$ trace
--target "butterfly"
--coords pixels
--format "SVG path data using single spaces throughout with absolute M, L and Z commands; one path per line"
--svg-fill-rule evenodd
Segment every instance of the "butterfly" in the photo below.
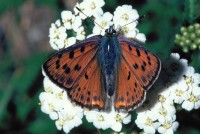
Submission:
M 111 105 L 114 105 L 116 111 L 123 110 L 128 111 L 133 110 L 140 106 L 144 101 L 146 97 L 146 93 L 156 80 L 158 78 L 161 68 L 161 63 L 159 59 L 151 52 L 146 49 L 142 46 L 136 41 L 132 41 L 125 37 L 117 33 L 113 26 L 110 26 L 106 31 L 104 36 L 98 35 L 88 38 L 73 45 L 65 49 L 58 52 L 47 60 L 43 65 L 43 69 L 44 71 L 51 81 L 66 91 L 70 100 L 76 104 L 83 107 L 90 109 L 95 109 L 104 110 Z

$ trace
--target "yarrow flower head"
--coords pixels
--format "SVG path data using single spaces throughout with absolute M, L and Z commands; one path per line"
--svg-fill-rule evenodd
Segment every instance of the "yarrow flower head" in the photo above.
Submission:
M 170 57 L 164 61 L 163 70 L 164 71 L 160 74 L 163 79 L 159 79 L 157 83 L 153 86 L 153 90 L 147 98 L 145 102 L 148 102 L 144 108 L 144 106 L 137 109 L 136 111 L 138 115 L 136 121 L 135 120 L 136 125 L 146 133 L 155 133 L 156 131 L 160 133 L 169 134 L 173 133 L 178 128 L 179 124 L 176 120 L 176 111 L 175 104 L 180 105 L 184 110 L 190 111 L 193 109 L 198 109 L 200 106 L 199 91 L 200 93 L 199 80 L 199 74 L 194 72 L 194 68 L 188 65 L 186 59 L 180 59 L 180 55 L 176 53 L 172 53 Z M 153 98 L 157 98 L 157 100 L 151 99 Z M 188 76 L 188 79 L 184 78 Z M 194 78 L 195 76 L 195 82 L 193 78 Z
M 146 133 L 173 133 L 177 128 L 179 124 L 176 120 L 176 111 L 175 104 L 179 105 L 184 109 L 188 110 L 197 109 L 200 107 L 200 90 L 199 86 L 200 82 L 200 75 L 195 72 L 194 68 L 189 66 L 186 59 L 181 59 L 179 54 L 172 53 L 170 57 L 163 62 L 163 70 L 160 77 L 163 79 L 158 79 L 152 88 L 146 99 L 145 105 L 137 109 L 136 113 L 116 111 L 112 105 L 110 110 L 106 111 L 90 110 L 82 108 L 76 105 L 68 98 L 66 90 L 61 89 L 58 85 L 55 85 L 43 71 L 44 79 L 44 90 L 39 96 L 41 107 L 41 111 L 49 115 L 50 118 L 55 121 L 55 124 L 58 130 L 63 129 L 64 133 L 69 133 L 72 128 L 77 127 L 83 123 L 82 119 L 85 115 L 87 121 L 93 124 L 96 128 L 105 130 L 110 128 L 112 131 L 119 132 L 123 129 L 123 124 L 134 123 L 141 129 Z M 105 29 L 114 24 L 116 30 L 126 37 L 137 40 L 141 42 L 146 42 L 146 36 L 137 29 L 137 20 L 139 17 L 137 10 L 133 9 L 132 6 L 124 5 L 117 7 L 113 14 L 109 12 L 103 12 L 102 8 L 105 3 L 103 0 L 84 0 L 83 2 L 77 3 L 75 7 L 77 7 L 84 13 L 82 13 L 74 7 L 74 12 L 66 11 L 61 12 L 61 18 L 54 23 L 52 23 L 49 31 L 50 43 L 53 49 L 58 50 L 69 47 L 77 42 L 94 35 L 105 35 Z M 131 120 L 131 114 L 137 114 L 137 118 L 135 122 Z M 95 20 L 87 19 L 84 14 L 85 14 Z

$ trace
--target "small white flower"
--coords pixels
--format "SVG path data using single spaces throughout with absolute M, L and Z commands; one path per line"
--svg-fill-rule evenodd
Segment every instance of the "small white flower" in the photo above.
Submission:
M 98 15 L 98 17 L 96 14 L 95 18 L 96 16 L 95 21 L 95 22 L 99 24 L 98 26 L 96 23 L 93 29 L 93 34 L 98 35 L 104 35 L 105 33 L 105 29 L 106 29 L 110 28 L 108 27 L 114 23 L 111 21 L 113 17 L 113 15 L 111 13 L 107 12 L 102 15 Z M 102 29 L 103 27 L 104 29 Z
M 62 27 L 58 27 L 58 28 L 54 30 L 54 34 L 52 34 L 52 36 L 55 36 L 53 38 L 65 39 L 67 36 L 66 29 L 65 28 L 61 26 Z M 51 30 L 50 29 L 50 31 L 51 31 Z M 51 35 L 50 35 L 50 36 L 51 36 Z
M 160 104 L 165 105 L 173 105 L 173 100 L 171 96 L 172 91 L 167 88 L 169 87 L 164 87 L 163 91 L 161 91 L 158 95 L 158 102 L 160 102 Z
M 194 87 L 199 85 L 197 84 L 200 84 L 200 74 L 196 73 L 195 72 L 193 67 L 189 66 L 185 72 L 184 73 L 182 77 L 182 78 L 188 86 Z
M 50 114 L 51 112 L 55 112 L 55 106 L 54 106 L 56 99 L 54 95 L 49 93 L 43 92 L 39 95 L 39 97 L 41 104 L 41 111 L 47 114 Z
M 72 28 L 74 31 L 78 31 L 80 28 L 82 24 L 82 21 L 80 16 L 75 16 L 75 18 L 72 23 Z
M 192 92 L 188 92 L 190 91 L 186 92 L 185 92 L 183 96 L 184 102 L 182 103 L 182 107 L 187 110 L 190 111 L 194 108 L 194 109 L 198 109 L 200 106 L 200 93 L 198 92 L 194 92 L 197 94 L 195 94 Z M 196 86 L 196 88 L 192 90 L 200 90 L 198 86 L 198 88 Z
M 129 24 L 120 28 L 122 32 L 123 35 L 128 38 L 134 38 L 132 39 L 136 38 L 137 34 L 139 31 L 139 30 L 134 27 L 137 26 L 133 23 L 132 23 L 130 24 Z
M 114 13 L 114 15 L 113 19 L 114 23 L 117 27 L 122 26 L 131 22 L 135 20 L 139 17 L 137 10 L 131 8 L 133 7 L 129 5 L 124 5 L 122 6 L 117 7 Z M 134 25 L 138 24 L 136 23 L 138 22 L 132 22 L 135 23 Z
M 168 120 L 172 120 L 175 115 L 176 111 L 175 107 L 173 106 L 175 105 L 169 104 L 165 104 L 165 103 L 160 105 L 159 103 L 156 103 L 154 107 L 151 109 L 157 112 L 158 120 L 160 122 L 165 122 L 163 121 L 167 119 Z
M 44 82 L 45 92 L 42 92 L 39 97 L 41 104 L 41 109 L 44 113 L 49 114 L 49 115 L 52 120 L 56 120 L 56 126 L 60 131 L 63 127 L 63 130 L 67 133 L 73 128 L 79 126 L 81 123 L 82 125 L 83 110 L 82 108 L 75 106 L 70 102 L 65 91 L 61 89 L 49 80 L 49 79 L 45 74 L 43 71 L 44 77 L 45 75 Z
M 111 117 L 112 115 L 112 120 L 110 120 L 110 122 L 112 125 L 111 124 L 111 129 L 112 129 L 117 132 L 120 132 L 122 128 L 122 123 L 127 124 L 131 122 L 131 115 L 127 113 L 118 113 L 114 111 L 114 108 L 112 111 Z
M 177 127 L 178 129 L 179 124 L 176 120 L 175 122 L 175 118 L 174 120 L 170 121 L 167 120 L 161 124 L 162 125 L 158 128 L 158 132 L 164 134 L 173 134 L 174 132 L 175 130 L 176 132 Z
M 77 31 L 77 29 L 81 26 L 82 22 L 81 18 L 82 17 L 73 15 L 71 11 L 62 11 L 61 14 L 62 21 L 65 28 L 68 29 L 73 29 Z
M 98 111 L 93 110 L 91 111 L 85 111 L 85 115 L 88 122 L 93 122 L 93 124 L 96 128 L 106 130 L 104 129 L 108 129 L 110 126 L 111 125 L 107 123 L 107 118 L 108 118 L 106 113 L 102 112 L 98 112 Z
M 141 33 L 137 33 L 135 39 L 143 43 L 147 42 L 146 41 L 146 37 L 145 34 Z
M 75 30 L 76 34 L 76 38 L 77 40 L 81 40 L 85 39 L 85 34 L 86 34 L 83 26 L 81 26 L 81 28 L 80 26 L 76 32 Z
M 74 10 L 75 13 L 75 15 L 78 15 L 83 20 L 87 18 L 86 14 L 85 14 L 85 5 L 84 5 L 84 2 L 81 2 L 80 4 L 78 3 L 75 6 L 73 10 Z M 77 10 L 78 7 L 83 13 L 82 13 L 79 10 Z M 84 13 L 84 14 L 83 14 Z
M 75 19 L 75 15 L 73 15 L 71 11 L 62 11 L 61 14 L 62 21 L 64 25 L 65 28 L 68 29 L 72 29 L 72 23 Z
M 71 104 L 67 105 L 66 103 L 66 106 L 61 110 L 60 110 L 59 114 L 59 118 L 58 122 L 61 121 L 63 121 L 63 123 L 59 125 L 62 125 L 63 126 L 63 130 L 67 133 L 73 128 L 78 126 L 82 124 L 83 110 L 81 108 L 74 106 Z
M 67 38 L 64 40 L 64 44 L 65 48 L 70 46 L 76 43 L 76 38 L 74 37 L 69 37 L 71 38 Z
M 66 28 L 61 25 L 60 20 L 57 20 L 54 25 L 54 23 L 51 24 L 51 27 L 49 31 L 50 43 L 52 47 L 52 48 L 57 50 L 61 48 L 63 48 L 63 47 L 62 43 L 58 42 L 63 40 L 67 37 Z
M 103 11 L 101 7 L 105 4 L 104 0 L 84 0 L 80 5 L 80 7 L 84 7 L 84 11 L 83 9 L 84 14 L 88 15 L 86 16 L 91 16 L 97 14 L 103 14 Z
M 153 113 L 156 111 L 151 110 L 153 111 L 146 110 L 148 111 L 140 112 L 138 113 L 137 118 L 135 121 L 136 125 L 141 129 L 145 129 L 144 130 L 145 133 L 150 134 L 155 133 L 157 128 L 158 128 L 160 124 L 161 123 L 157 122 L 158 117 L 157 114 Z
M 88 121 L 89 122 L 93 122 L 93 124 L 96 128 L 101 129 L 105 129 L 103 130 L 110 128 L 114 130 L 115 131 L 120 132 L 122 128 L 122 123 L 127 124 L 131 121 L 131 115 L 130 115 L 127 113 L 117 113 L 114 109 L 114 108 L 109 112 L 100 112 L 93 110 L 89 111 L 85 111 L 86 118 Z
M 189 88 L 188 87 L 184 81 L 178 81 L 178 83 L 175 83 L 169 87 L 169 90 L 173 91 L 171 93 L 171 97 L 174 101 L 176 103 L 181 104 L 183 101 L 183 96 L 184 92 L 187 92 L 185 91 Z

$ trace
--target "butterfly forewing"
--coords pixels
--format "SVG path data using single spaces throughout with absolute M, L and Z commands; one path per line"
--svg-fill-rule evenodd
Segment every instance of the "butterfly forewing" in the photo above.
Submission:
M 132 42 L 127 39 L 123 37 L 119 37 L 119 43 L 121 47 L 122 56 L 125 61 L 127 62 L 130 67 L 131 71 L 133 72 L 135 77 L 144 89 L 147 90 L 150 88 L 155 81 L 159 75 L 160 69 L 161 69 L 161 65 L 160 61 L 154 54 L 143 47 L 136 42 Z
M 98 65 L 95 57 L 100 43 L 101 37 L 102 36 L 94 36 L 61 51 L 54 55 L 45 62 L 43 66 L 43 69 L 46 75 L 56 84 L 67 91 L 69 98 L 73 101 L 82 106 L 86 107 L 90 107 L 94 106 L 98 108 L 103 108 L 104 106 L 103 98 L 102 94 L 103 92 L 101 87 L 100 76 L 99 66 Z M 93 79 L 94 81 L 91 80 Z

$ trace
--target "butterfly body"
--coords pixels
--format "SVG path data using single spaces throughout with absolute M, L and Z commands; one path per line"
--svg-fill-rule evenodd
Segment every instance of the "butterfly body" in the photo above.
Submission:
M 66 90 L 69 98 L 78 105 L 91 109 L 95 109 L 104 110 L 111 106 L 107 104 L 113 104 L 116 110 L 125 110 L 127 111 L 132 110 L 140 106 L 144 101 L 146 96 L 146 92 L 152 85 L 158 77 L 161 68 L 160 65 L 160 61 L 154 54 L 150 52 L 138 43 L 130 40 L 120 35 L 117 35 L 112 25 L 106 32 L 104 36 L 99 35 L 91 37 L 72 46 L 61 51 L 54 55 L 45 62 L 43 66 L 43 69 L 47 76 L 56 84 L 65 90 Z
M 103 36 L 101 39 L 101 43 L 99 47 L 97 56 L 98 58 L 98 64 L 99 62 L 101 73 L 102 71 L 102 76 L 103 82 L 105 86 L 104 88 L 107 93 L 108 96 L 112 96 L 116 87 L 116 81 L 117 75 L 116 77 L 117 72 L 117 68 L 119 64 L 120 56 L 120 49 L 118 44 L 116 35 L 110 35 L 108 36 Z

